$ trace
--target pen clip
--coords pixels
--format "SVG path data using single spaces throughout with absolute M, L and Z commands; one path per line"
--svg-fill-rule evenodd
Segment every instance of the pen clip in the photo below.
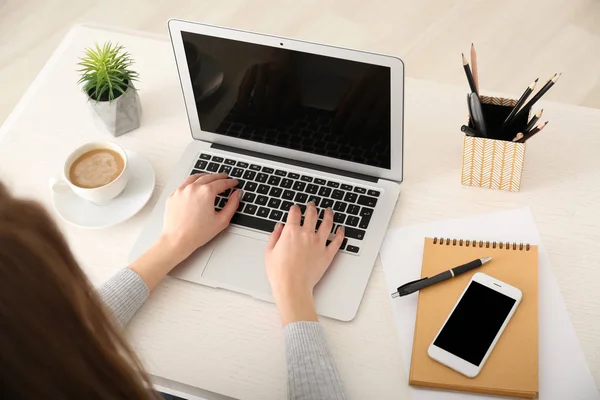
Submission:
M 407 287 L 408 286 L 418 282 L 422 281 L 426 279 L 428 279 L 428 277 L 423 278 L 419 279 L 418 279 L 407 283 L 397 288 L 399 290 Z

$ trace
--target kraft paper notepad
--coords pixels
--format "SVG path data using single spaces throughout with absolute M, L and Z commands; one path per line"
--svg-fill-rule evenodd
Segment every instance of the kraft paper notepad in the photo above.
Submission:
M 536 398 L 538 393 L 538 247 L 524 244 L 487 242 L 462 239 L 426 238 L 425 243 L 421 277 L 428 277 L 478 258 L 493 257 L 492 261 L 481 267 L 420 291 L 418 295 L 418 304 L 409 381 L 411 385 L 425 387 L 522 398 Z M 474 378 L 468 378 L 428 357 L 427 349 L 475 272 L 481 272 L 519 288 L 523 294 L 522 301 L 479 374 Z

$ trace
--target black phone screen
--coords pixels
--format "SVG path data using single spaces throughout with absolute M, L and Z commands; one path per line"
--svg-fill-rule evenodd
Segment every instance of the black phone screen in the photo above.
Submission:
M 516 300 L 472 280 L 469 286 L 459 303 L 434 342 L 435 346 L 439 347 L 464 360 L 474 365 L 479 366 L 489 348 L 514 305 Z

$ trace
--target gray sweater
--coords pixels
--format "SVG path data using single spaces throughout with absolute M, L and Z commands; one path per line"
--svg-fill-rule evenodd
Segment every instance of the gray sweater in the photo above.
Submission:
M 317 322 L 295 322 L 287 325 L 283 330 L 288 372 L 288 399 L 297 400 L 336 400 L 345 399 L 340 378 L 333 359 L 329 351 L 323 329 Z M 101 298 L 120 324 L 126 325 L 149 296 L 149 291 L 144 281 L 132 270 L 125 268 L 117 273 L 99 288 Z

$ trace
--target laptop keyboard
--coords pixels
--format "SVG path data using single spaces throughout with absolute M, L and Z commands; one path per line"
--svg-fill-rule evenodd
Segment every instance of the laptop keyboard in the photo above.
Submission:
M 231 223 L 271 233 L 277 222 L 285 223 L 291 206 L 297 203 L 301 210 L 303 223 L 307 201 L 313 201 L 317 207 L 318 215 L 317 229 L 320 225 L 326 208 L 331 208 L 334 213 L 332 235 L 339 226 L 343 226 L 345 230 L 345 238 L 340 250 L 353 254 L 359 254 L 363 242 L 381 191 L 342 182 L 270 167 L 237 159 L 201 153 L 190 174 L 205 173 L 227 173 L 230 177 L 238 179 L 237 189 L 243 189 L 243 197 Z M 227 203 L 231 190 L 227 190 L 215 198 L 215 209 L 220 211 Z

